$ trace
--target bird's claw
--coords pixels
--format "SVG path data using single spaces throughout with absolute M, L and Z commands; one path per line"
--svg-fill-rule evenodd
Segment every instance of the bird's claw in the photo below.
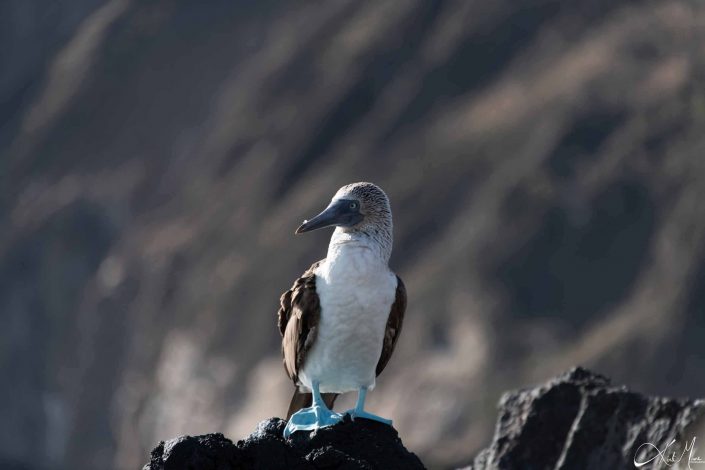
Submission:
M 353 421 L 357 418 L 367 419 L 380 422 L 387 425 L 392 426 L 392 420 L 383 418 L 381 417 L 365 411 L 363 410 L 351 409 L 343 413 L 349 415 Z

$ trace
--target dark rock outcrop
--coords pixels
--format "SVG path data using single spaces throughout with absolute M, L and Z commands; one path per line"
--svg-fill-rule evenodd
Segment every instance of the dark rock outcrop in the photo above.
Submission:
M 502 398 L 499 405 L 500 410 L 492 444 L 481 452 L 466 470 L 513 469 L 554 469 L 558 470 L 589 469 L 634 469 L 634 459 L 644 463 L 657 455 L 655 448 L 645 443 L 651 443 L 662 451 L 672 440 L 676 440 L 668 453 L 675 452 L 676 458 L 683 453 L 684 446 L 696 436 L 695 431 L 705 416 L 705 400 L 683 400 L 649 397 L 628 390 L 624 387 L 611 387 L 609 379 L 581 368 L 576 368 L 538 387 L 507 393 Z M 645 468 L 666 468 L 658 457 Z M 682 461 L 683 465 L 689 456 L 687 451 Z
M 650 397 L 611 385 L 608 378 L 578 367 L 538 387 L 506 393 L 499 403 L 500 410 L 493 442 L 483 450 L 466 470 L 554 469 L 559 470 L 587 469 L 594 470 L 634 468 L 634 461 L 644 462 L 651 461 L 646 468 L 654 469 L 667 468 L 656 450 L 664 451 L 670 442 L 668 456 L 674 452 L 684 465 L 688 458 L 686 446 L 691 444 L 700 426 L 705 425 L 705 400 L 674 399 Z M 285 421 L 274 417 L 260 423 L 253 434 L 235 444 L 221 434 L 181 437 L 160 443 L 152 452 L 150 461 L 142 470 L 223 470 L 256 468 L 279 469 L 374 469 L 406 469 L 425 468 L 417 456 L 406 450 L 394 429 L 376 422 L 365 420 L 352 421 L 348 418 L 338 425 L 312 433 L 296 433 L 290 441 L 282 438 Z
M 313 433 L 296 432 L 289 441 L 281 437 L 286 422 L 277 417 L 261 422 L 254 433 L 235 444 L 220 433 L 198 436 L 183 436 L 161 443 L 152 451 L 150 461 L 142 470 L 182 470 L 285 469 L 289 470 L 332 469 L 423 469 L 423 465 L 416 455 L 406 450 L 394 428 L 376 422 L 362 419 L 353 422 L 348 418 L 336 426 Z

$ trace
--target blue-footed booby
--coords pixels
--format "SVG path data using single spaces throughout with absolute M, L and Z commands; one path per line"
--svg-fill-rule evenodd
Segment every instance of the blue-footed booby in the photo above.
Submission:
M 347 413 L 353 418 L 367 418 L 391 425 L 391 421 L 364 411 L 366 392 L 374 388 L 376 378 L 384 369 L 392 354 L 401 330 L 406 304 L 406 291 L 402 280 L 389 269 L 388 264 L 392 249 L 392 214 L 388 198 L 380 188 L 370 182 L 348 184 L 339 189 L 326 209 L 311 220 L 307 220 L 296 230 L 297 234 L 322 228 L 336 226 L 329 244 L 326 258 L 315 263 L 281 297 L 278 318 L 285 369 L 296 386 L 287 415 L 288 423 L 284 432 L 285 437 L 298 430 L 313 430 L 335 424 Z M 336 395 L 351 391 L 359 391 L 356 407 L 342 414 L 332 411 Z

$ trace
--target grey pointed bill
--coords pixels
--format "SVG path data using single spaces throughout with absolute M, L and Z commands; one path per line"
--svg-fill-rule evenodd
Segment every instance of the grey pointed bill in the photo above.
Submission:
M 296 229 L 295 233 L 298 234 L 332 226 L 339 226 L 348 227 L 353 226 L 362 221 L 363 216 L 359 211 L 359 205 L 358 201 L 347 199 L 339 199 L 334 201 L 323 211 L 310 220 L 305 220 L 303 224 Z

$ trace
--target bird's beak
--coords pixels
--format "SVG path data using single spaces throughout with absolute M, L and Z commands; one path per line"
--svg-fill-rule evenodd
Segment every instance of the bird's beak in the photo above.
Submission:
M 341 199 L 332 202 L 325 210 L 310 220 L 306 220 L 296 229 L 295 233 L 298 234 L 307 232 L 322 228 L 333 226 L 351 226 L 356 224 L 361 221 L 363 217 L 357 209 L 350 209 L 350 204 L 352 201 Z

